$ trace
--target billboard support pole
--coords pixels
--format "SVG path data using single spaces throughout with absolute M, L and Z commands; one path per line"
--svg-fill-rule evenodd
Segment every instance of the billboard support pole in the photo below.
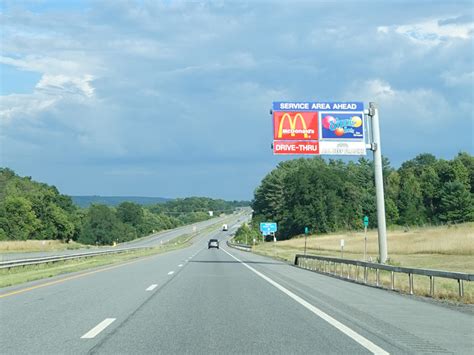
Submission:
M 373 144 L 373 153 L 375 176 L 376 197 L 377 213 L 378 233 L 379 255 L 379 263 L 385 263 L 388 257 L 387 248 L 386 223 L 385 214 L 384 189 L 383 184 L 383 173 L 381 149 L 381 145 L 378 109 L 375 103 L 371 102 L 369 105 L 369 116 L 371 116 Z

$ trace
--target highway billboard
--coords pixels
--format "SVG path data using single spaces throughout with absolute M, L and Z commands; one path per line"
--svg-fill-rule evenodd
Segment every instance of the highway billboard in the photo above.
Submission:
M 321 154 L 334 155 L 366 155 L 364 117 L 364 106 L 362 102 L 273 102 L 273 151 L 275 155 L 289 154 L 317 155 Z

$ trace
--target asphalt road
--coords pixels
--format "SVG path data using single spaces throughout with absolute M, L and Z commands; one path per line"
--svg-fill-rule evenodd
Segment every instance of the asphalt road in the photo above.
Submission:
M 410 353 L 440 353 L 473 354 L 474 317 L 472 308 L 449 306 L 387 291 L 347 282 L 301 269 L 264 257 L 228 248 L 223 241 L 220 249 L 207 249 L 207 240 L 212 236 L 224 241 L 229 233 L 217 231 L 196 237 L 193 245 L 187 248 L 114 266 L 0 290 L 0 350 L 2 354 L 145 354 L 152 353 L 175 354 L 218 354 L 239 353 L 274 354 L 303 353 L 307 354 Z
M 185 234 L 200 233 L 198 232 L 214 224 L 218 224 L 222 223 L 230 217 L 228 216 L 214 218 L 190 225 L 188 225 L 179 227 L 175 229 L 163 231 L 129 242 L 118 244 L 117 247 L 150 247 L 158 245 Z M 18 252 L 0 253 L 0 261 L 20 260 L 51 256 L 68 255 L 85 252 L 114 250 L 114 247 L 93 247 L 89 248 L 77 249 L 72 250 L 52 251 L 28 252 Z M 248 215 L 241 214 L 242 218 L 248 218 Z

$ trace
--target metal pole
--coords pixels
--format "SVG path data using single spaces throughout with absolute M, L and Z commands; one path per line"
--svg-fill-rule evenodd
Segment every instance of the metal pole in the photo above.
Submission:
M 364 236 L 364 261 L 367 261 L 367 226 L 364 226 L 365 233 Z
M 379 253 L 379 263 L 385 263 L 388 257 L 387 248 L 386 227 L 384 198 L 383 177 L 382 165 L 381 144 L 378 110 L 374 102 L 369 103 L 369 114 L 372 119 L 373 149 L 374 161 L 375 179 L 377 210 L 378 233 Z
M 304 255 L 306 255 L 307 241 L 307 234 L 305 234 L 305 238 L 304 251 Z

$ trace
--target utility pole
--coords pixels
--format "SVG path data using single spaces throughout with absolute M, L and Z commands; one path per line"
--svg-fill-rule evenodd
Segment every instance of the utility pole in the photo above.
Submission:
M 372 136 L 373 140 L 372 145 L 374 163 L 375 177 L 376 197 L 378 232 L 379 256 L 379 263 L 385 263 L 388 257 L 387 248 L 386 226 L 383 179 L 383 168 L 382 163 L 380 131 L 378 109 L 375 103 L 371 102 L 369 105 L 369 116 L 371 117 L 372 125 Z

